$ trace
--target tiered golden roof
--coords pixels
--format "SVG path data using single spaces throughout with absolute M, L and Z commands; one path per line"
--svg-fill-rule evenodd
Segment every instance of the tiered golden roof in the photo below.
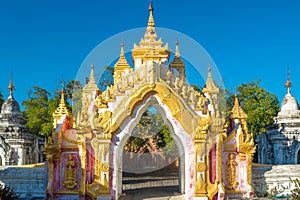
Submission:
M 172 62 L 171 61 L 170 66 L 171 70 L 175 69 L 180 73 L 180 77 L 185 79 L 186 78 L 185 69 L 185 63 L 182 61 L 181 56 L 179 50 L 179 43 L 177 39 L 176 42 L 176 46 L 174 58 Z
M 207 92 L 211 94 L 215 94 L 219 93 L 219 89 L 214 82 L 212 78 L 211 72 L 211 68 L 212 67 L 208 66 L 208 74 L 205 86 L 202 91 L 205 93 Z
M 234 105 L 231 111 L 231 118 L 240 119 L 247 119 L 248 117 L 247 115 L 243 110 L 239 104 L 238 96 L 236 94 L 235 96 L 235 100 Z
M 164 58 L 168 60 L 170 55 L 170 49 L 169 51 L 168 46 L 167 42 L 166 45 L 162 47 L 163 43 L 161 39 L 161 38 L 157 40 L 157 35 L 155 30 L 155 26 L 153 14 L 154 9 L 151 1 L 149 8 L 149 15 L 148 24 L 144 36 L 141 40 L 139 44 L 140 45 L 134 44 L 134 48 L 132 50 L 132 57 L 134 62 L 135 62 L 137 57 L 141 59 L 145 58 L 151 60 L 157 60 L 159 63 Z
M 122 75 L 124 72 L 124 71 L 128 70 L 128 71 L 130 70 L 130 66 L 127 61 L 125 57 L 124 50 L 124 42 L 122 42 L 121 46 L 121 50 L 119 59 L 115 65 L 114 66 L 114 83 L 118 82 L 122 77 Z
M 58 108 L 54 111 L 52 115 L 53 115 L 54 121 L 55 122 L 60 119 L 62 115 L 71 116 L 71 112 L 68 109 L 65 102 L 64 91 L 65 90 L 62 90 L 60 102 Z
M 87 83 L 83 88 L 83 92 L 86 93 L 84 92 L 89 92 L 87 93 L 94 91 L 99 90 L 99 89 L 96 83 L 95 79 L 94 68 L 95 68 L 94 64 L 92 64 L 91 69 L 90 76 Z

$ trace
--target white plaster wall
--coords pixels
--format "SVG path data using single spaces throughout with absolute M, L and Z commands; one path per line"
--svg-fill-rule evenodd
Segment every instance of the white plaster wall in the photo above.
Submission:
M 45 166 L 32 167 L 28 167 L 28 165 L 24 165 L 23 167 L 13 166 L 4 167 L 0 171 L 0 180 L 7 186 L 14 189 L 15 192 L 23 199 L 31 199 L 35 198 L 40 199 L 44 199 L 45 197 L 46 186 L 47 180 L 47 170 Z
M 289 178 L 296 179 L 300 179 L 300 165 L 255 165 L 255 163 L 252 167 L 252 182 L 254 189 L 256 195 L 259 196 L 267 192 L 272 192 L 270 191 L 276 187 L 277 187 L 277 189 L 282 191 L 278 194 L 278 196 L 283 195 L 288 195 L 290 192 L 294 187 L 294 185 L 290 183 L 290 182 Z M 281 186 L 287 187 L 284 189 Z
M 5 152 L 3 148 L 0 148 L 0 160 L 1 158 L 0 166 L 5 166 Z

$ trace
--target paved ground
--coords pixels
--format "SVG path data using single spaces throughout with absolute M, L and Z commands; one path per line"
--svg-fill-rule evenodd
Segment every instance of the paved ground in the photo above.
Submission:
M 126 191 L 124 193 L 119 199 L 120 200 L 164 200 L 184 200 L 184 196 L 185 195 L 174 192 L 168 187 L 155 187 L 151 188 L 146 188 L 134 190 Z
M 145 174 L 123 174 L 123 195 L 118 199 L 121 200 L 178 200 L 184 200 L 184 195 L 179 193 L 178 176 L 178 167 L 171 166 L 160 170 L 153 172 Z

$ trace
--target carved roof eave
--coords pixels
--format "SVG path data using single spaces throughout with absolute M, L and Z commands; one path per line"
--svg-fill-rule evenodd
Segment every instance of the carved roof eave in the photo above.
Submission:
M 239 104 L 239 102 L 237 96 L 235 96 L 235 100 L 234 105 L 231 111 L 231 118 L 234 119 L 243 119 L 247 120 L 248 116 L 247 115 L 243 110 Z
M 215 94 L 219 93 L 219 88 L 218 87 L 210 88 L 212 87 L 207 87 L 205 86 L 202 90 L 203 93 Z
M 122 70 L 129 69 L 131 68 L 129 64 L 127 63 L 117 63 L 114 65 L 114 69 Z
M 212 76 L 208 76 L 208 78 L 206 82 L 205 86 L 202 91 L 202 92 L 207 93 L 205 92 L 210 93 L 219 93 L 220 90 L 219 89 L 214 82 L 211 77 Z
M 179 58 L 175 57 L 173 61 L 170 63 L 170 67 L 173 68 L 184 68 L 185 67 L 185 63 Z
M 171 52 L 169 49 L 161 48 L 152 48 L 154 49 L 146 48 L 137 48 L 132 50 L 132 58 L 140 57 L 143 58 L 165 58 L 169 59 Z M 152 53 L 149 53 L 150 52 Z
M 86 84 L 83 88 L 83 91 L 92 91 L 99 90 L 98 86 L 94 83 L 90 83 Z

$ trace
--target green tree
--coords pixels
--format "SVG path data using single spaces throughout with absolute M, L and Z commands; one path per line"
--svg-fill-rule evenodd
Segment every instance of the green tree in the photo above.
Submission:
M 168 127 L 164 123 L 162 118 L 156 109 L 150 108 L 144 112 L 139 122 L 134 129 L 132 134 L 124 146 L 124 150 L 136 153 L 138 152 L 147 145 L 148 140 L 151 138 L 155 146 L 159 149 L 163 149 L 166 155 L 175 156 L 177 155 L 177 149 L 174 141 L 170 134 Z M 148 153 L 148 151 L 145 147 L 144 153 Z
M 291 190 L 291 192 L 290 196 L 292 200 L 299 200 L 300 198 L 300 180 L 298 179 L 293 179 L 289 178 L 291 183 L 294 184 L 294 188 L 295 189 Z
M 254 81 L 246 84 L 242 84 L 237 87 L 238 97 L 241 105 L 248 116 L 248 120 L 247 121 L 249 133 L 254 133 L 254 139 L 258 135 L 262 133 L 267 131 L 266 127 L 274 123 L 274 118 L 280 110 L 279 103 L 277 96 L 267 91 L 263 88 L 259 86 L 260 81 Z M 228 100 L 229 107 L 232 108 L 233 104 L 233 95 Z
M 47 137 L 52 131 L 53 130 L 52 119 L 52 115 L 51 110 L 56 106 L 58 106 L 58 101 L 54 99 L 54 100 L 49 101 L 50 95 L 50 94 L 47 90 L 43 89 L 38 86 L 34 86 L 33 89 L 29 90 L 28 95 L 29 99 L 22 102 L 22 104 L 24 107 L 23 115 L 27 123 L 26 125 L 32 130 L 34 134 L 43 136 Z M 51 109 L 48 108 L 50 107 Z
M 98 85 L 101 91 L 102 91 L 106 90 L 108 86 L 112 85 L 114 82 L 114 77 L 113 79 L 114 72 L 114 68 L 110 66 L 105 66 L 102 71 L 102 73 L 98 83 Z

